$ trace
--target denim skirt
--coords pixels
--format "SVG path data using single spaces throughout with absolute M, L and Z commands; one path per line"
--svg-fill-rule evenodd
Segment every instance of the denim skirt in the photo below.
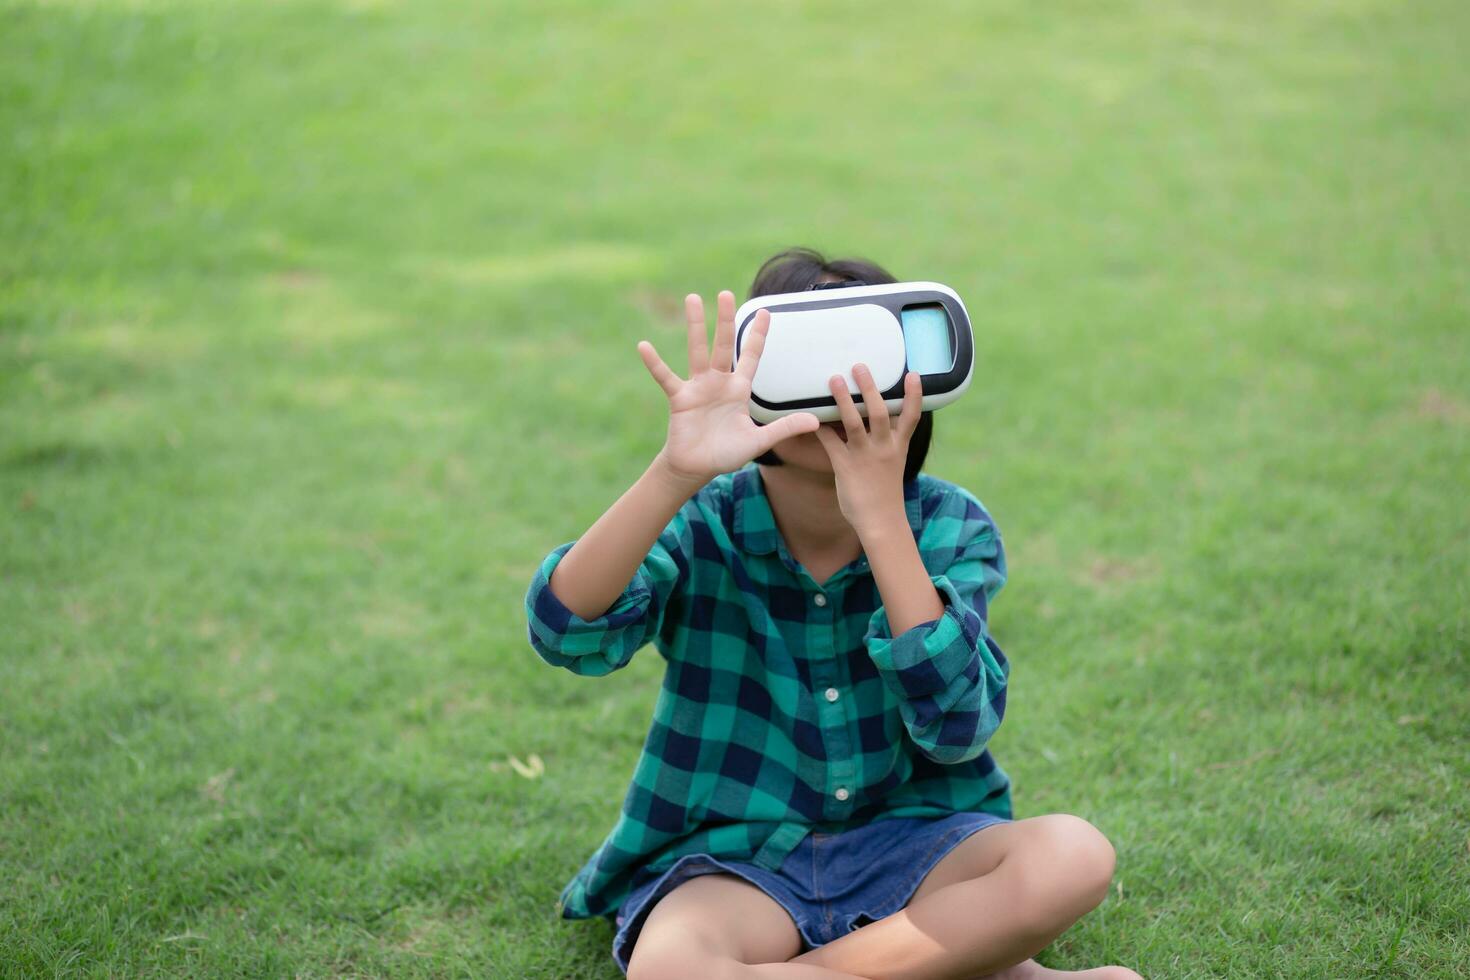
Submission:
M 941 817 L 880 819 L 838 834 L 809 832 L 774 872 L 748 862 L 716 858 L 702 853 L 684 855 L 663 872 L 640 870 L 616 917 L 612 956 L 625 974 L 639 931 L 656 902 L 686 880 L 703 874 L 726 873 L 737 875 L 761 889 L 791 915 L 803 942 L 803 953 L 904 908 L 928 872 L 960 842 L 981 829 L 1008 821 L 990 813 L 961 811 Z

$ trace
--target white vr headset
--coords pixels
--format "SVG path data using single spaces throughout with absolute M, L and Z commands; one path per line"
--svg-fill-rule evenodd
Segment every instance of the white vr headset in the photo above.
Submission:
M 735 364 L 739 361 L 748 330 L 760 308 L 770 311 L 770 323 L 753 381 L 749 410 L 753 419 L 764 424 L 790 414 L 808 412 L 825 422 L 842 417 L 827 382 L 834 375 L 842 376 L 861 416 L 869 414 L 850 369 L 858 362 L 867 366 L 891 416 L 903 410 L 903 378 L 909 369 L 921 374 L 921 411 L 935 410 L 957 399 L 969 385 L 973 368 L 973 338 L 968 314 L 956 292 L 935 282 L 903 282 L 880 285 L 841 283 L 817 286 L 807 291 L 752 297 L 736 313 Z

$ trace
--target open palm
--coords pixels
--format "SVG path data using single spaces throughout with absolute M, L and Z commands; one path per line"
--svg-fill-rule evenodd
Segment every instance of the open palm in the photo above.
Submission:
M 812 413 L 791 414 L 766 425 L 757 425 L 748 413 L 752 382 L 769 327 L 769 313 L 763 309 L 757 314 L 744 345 L 738 366 L 734 366 L 734 294 L 727 290 L 718 294 L 716 333 L 712 352 L 707 347 L 707 330 L 702 299 L 696 294 L 687 295 L 685 304 L 688 327 L 689 379 L 681 379 L 666 365 L 649 341 L 640 341 L 638 348 L 647 369 L 669 398 L 670 420 L 664 453 L 670 466 L 678 473 L 704 481 L 742 466 L 785 438 L 818 429 L 819 421 Z

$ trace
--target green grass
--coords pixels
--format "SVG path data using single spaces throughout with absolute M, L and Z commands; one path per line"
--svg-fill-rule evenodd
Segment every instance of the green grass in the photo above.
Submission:
M 1470 189 L 1470 7 L 1458 2 L 823 4 L 203 3 L 0 1 L 0 975 L 192 974 L 615 976 L 606 923 L 557 920 L 556 893 L 611 826 L 652 712 L 661 661 L 650 647 L 612 677 L 583 680 L 539 662 L 526 641 L 521 598 L 539 559 L 583 531 L 635 478 L 662 442 L 666 406 L 634 348 L 645 337 L 682 369 L 679 296 L 745 286 L 762 257 L 791 242 L 870 255 L 904 276 L 953 283 L 979 330 L 977 384 L 939 416 L 928 470 L 977 492 L 1004 529 L 1012 574 L 992 624 L 1015 669 L 996 756 L 1014 777 L 1019 816 L 1070 810 L 1099 824 L 1120 852 L 1115 894 L 1042 957 L 1057 967 L 1123 961 L 1154 977 L 1445 976 L 1470 972 Z M 507 760 L 536 753 L 546 772 L 526 779 Z

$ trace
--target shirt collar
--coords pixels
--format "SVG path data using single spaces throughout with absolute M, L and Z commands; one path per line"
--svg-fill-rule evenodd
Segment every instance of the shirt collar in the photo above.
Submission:
M 758 464 L 752 461 L 734 473 L 732 488 L 734 499 L 734 540 L 743 550 L 755 554 L 767 554 L 776 551 L 779 534 L 760 473 Z M 906 518 L 917 540 L 922 526 L 919 480 L 905 482 L 903 487 Z

